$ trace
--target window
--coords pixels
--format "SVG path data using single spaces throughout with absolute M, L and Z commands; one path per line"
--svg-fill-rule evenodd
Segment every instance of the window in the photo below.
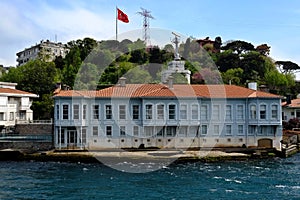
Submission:
M 152 119 L 152 114 L 153 110 L 152 109 L 152 105 L 148 104 L 147 106 L 146 104 L 146 119 Z
M 260 105 L 260 119 L 266 119 L 266 105 Z
M 163 126 L 159 126 L 155 128 L 157 129 L 156 130 L 157 134 L 156 132 L 157 136 L 162 137 L 166 134 L 164 134 L 165 131 L 163 130 L 165 130 Z
M 12 121 L 14 120 L 14 112 L 10 112 L 9 116 L 9 120 Z
M 92 109 L 93 107 L 93 112 L 92 110 L 93 114 L 93 119 L 99 119 L 99 105 L 93 105 Z
M 133 119 L 137 120 L 138 118 L 139 120 L 139 105 L 133 105 L 132 108 L 132 115 Z
M 59 115 L 59 105 L 56 105 L 56 119 L 58 120 L 60 118 Z
M 126 134 L 125 130 L 125 126 L 120 126 L 120 136 L 125 136 Z
M 219 135 L 219 125 L 214 125 L 213 128 L 214 133 L 213 131 L 214 135 Z
M 73 105 L 73 119 L 79 119 L 79 105 Z
M 19 118 L 22 120 L 26 120 L 26 110 L 22 111 L 20 111 L 19 114 Z
M 147 126 L 143 128 L 145 129 L 144 130 L 146 137 L 150 137 L 153 136 L 153 127 Z
M 0 112 L 0 121 L 4 121 L 5 120 L 4 117 L 4 112 Z
M 85 144 L 86 144 L 86 130 L 84 127 L 82 130 L 82 140 L 81 138 L 80 143 Z
M 199 133 L 198 135 L 199 131 L 198 129 L 200 128 L 197 126 L 190 126 L 189 133 L 190 136 L 193 136 L 196 137 L 194 136 L 198 137 Z
M 248 132 L 251 136 L 252 135 L 256 133 L 257 126 L 253 125 L 249 125 Z
M 106 119 L 112 119 L 112 105 L 106 105 L 105 108 L 105 115 Z
M 251 105 L 250 108 L 250 119 L 256 119 L 257 118 L 256 113 L 256 105 Z
M 244 135 L 244 126 L 242 125 L 238 125 L 238 135 Z
M 195 105 L 195 104 L 191 106 L 191 116 L 193 120 L 198 119 L 198 105 Z
M 126 119 L 126 106 L 124 105 L 119 105 L 119 119 Z
M 83 105 L 82 115 L 82 119 L 86 119 L 86 115 L 87 105 Z
M 173 105 L 169 105 L 169 119 L 173 120 L 176 119 L 176 111 L 175 110 L 176 106 L 172 104 Z
M 63 105 L 63 119 L 69 119 L 69 106 L 67 105 Z
M 226 105 L 226 117 L 225 115 L 226 119 L 227 120 L 231 120 L 232 118 L 232 106 L 230 105 Z
M 239 120 L 243 120 L 244 118 L 244 106 L 242 105 L 237 105 L 237 119 Z
M 166 130 L 166 136 L 168 137 L 172 137 L 176 135 L 176 127 L 174 126 L 168 126 Z
M 106 136 L 111 137 L 112 135 L 112 126 L 106 126 Z
M 226 135 L 231 135 L 232 133 L 232 126 L 230 125 L 226 125 L 225 129 L 226 133 Z
M 212 110 L 213 108 L 212 113 L 212 119 L 215 120 L 219 120 L 220 118 L 220 106 L 218 105 L 213 105 L 213 106 Z
M 178 132 L 179 136 L 184 137 L 186 137 L 188 132 L 188 127 L 186 126 L 181 126 L 180 125 L 179 130 Z
M 201 120 L 207 120 L 208 118 L 208 106 L 206 105 L 201 105 L 201 112 L 200 110 L 201 114 Z
M 133 135 L 135 136 L 139 136 L 139 127 L 138 126 L 134 126 L 133 129 Z
M 157 119 L 164 119 L 164 105 L 163 104 L 159 104 L 158 106 L 157 104 Z
M 259 126 L 258 129 L 258 134 L 263 135 L 267 135 L 269 130 L 268 131 L 268 126 Z
M 187 105 L 181 104 L 180 107 L 180 119 L 187 119 Z
M 201 128 L 201 133 L 202 135 L 206 135 L 208 131 L 208 129 L 207 125 L 202 125 Z
M 271 108 L 271 118 L 274 119 L 278 119 L 278 105 L 272 105 Z
M 93 136 L 98 136 L 98 126 L 93 126 L 93 131 L 92 129 Z

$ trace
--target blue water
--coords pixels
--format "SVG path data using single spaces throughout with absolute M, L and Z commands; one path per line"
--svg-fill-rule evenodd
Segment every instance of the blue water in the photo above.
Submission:
M 277 158 L 265 160 L 237 161 L 231 161 L 215 163 L 195 163 L 175 164 L 153 172 L 136 174 L 120 172 L 100 164 L 65 163 L 51 162 L 0 162 L 0 199 L 102 199 L 290 199 L 300 199 L 300 154 L 290 158 L 284 159 Z

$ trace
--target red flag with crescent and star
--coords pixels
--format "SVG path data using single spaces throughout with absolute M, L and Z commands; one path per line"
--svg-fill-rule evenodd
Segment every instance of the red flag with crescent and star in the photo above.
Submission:
M 128 16 L 122 11 L 118 8 L 117 9 L 117 19 L 125 23 L 128 23 L 129 21 Z

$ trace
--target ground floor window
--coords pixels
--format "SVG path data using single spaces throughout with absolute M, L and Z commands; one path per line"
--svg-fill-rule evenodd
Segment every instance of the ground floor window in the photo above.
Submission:
M 163 126 L 160 126 L 156 127 L 156 133 L 158 137 L 163 137 L 165 134 L 165 130 Z
M 135 136 L 139 136 L 139 126 L 134 126 L 133 129 L 133 135 Z
M 153 127 L 146 127 L 148 126 L 144 127 L 144 132 L 146 137 L 149 137 L 153 136 Z
M 112 126 L 106 126 L 106 136 L 111 137 L 112 135 Z
M 186 137 L 188 132 L 188 127 L 186 126 L 180 126 L 179 129 L 178 133 L 180 137 Z
M 166 136 L 169 137 L 174 137 L 176 134 L 176 126 L 168 126 L 166 130 Z

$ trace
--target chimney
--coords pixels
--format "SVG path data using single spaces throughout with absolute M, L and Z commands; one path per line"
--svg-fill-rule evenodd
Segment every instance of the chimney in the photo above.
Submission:
M 169 76 L 168 79 L 168 85 L 169 89 L 173 89 L 173 85 L 174 77 L 173 76 Z
M 122 77 L 119 79 L 120 87 L 125 87 L 126 85 L 126 78 L 124 77 Z
M 248 84 L 248 88 L 253 90 L 257 90 L 257 83 L 255 82 L 249 82 Z
M 286 101 L 287 105 L 291 104 L 291 102 L 292 98 L 290 94 L 286 95 Z

